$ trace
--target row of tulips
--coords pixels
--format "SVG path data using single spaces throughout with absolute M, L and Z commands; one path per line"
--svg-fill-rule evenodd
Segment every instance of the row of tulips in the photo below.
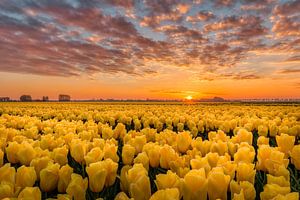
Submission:
M 39 199 L 43 198 L 68 199 L 104 198 L 127 199 L 224 199 L 230 198 L 235 199 L 299 199 L 299 183 L 296 176 L 300 169 L 300 144 L 298 144 L 298 134 L 277 133 L 274 138 L 256 131 L 252 132 L 245 126 L 237 126 L 227 134 L 225 130 L 211 131 L 193 131 L 189 128 L 188 121 L 184 122 L 184 129 L 175 131 L 165 126 L 161 131 L 154 128 L 141 126 L 137 129 L 134 122 L 129 128 L 127 123 L 118 122 L 112 126 L 110 122 L 80 121 L 72 121 L 52 119 L 42 120 L 36 117 L 18 116 L 3 114 L 0 119 L 0 198 Z M 113 187 L 115 196 L 104 196 L 103 192 Z M 142 120 L 143 115 L 137 114 L 135 120 Z M 19 127 L 15 121 L 26 121 Z M 266 175 L 265 180 L 261 181 L 260 174 Z M 296 119 L 292 126 L 299 125 Z M 160 171 L 153 175 L 153 170 Z M 257 188 L 259 183 L 261 188 Z

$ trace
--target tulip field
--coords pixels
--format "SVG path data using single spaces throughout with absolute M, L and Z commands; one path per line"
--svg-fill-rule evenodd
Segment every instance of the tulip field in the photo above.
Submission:
M 300 104 L 274 104 L 210 103 L 195 104 L 173 103 L 122 103 L 68 102 L 64 103 L 52 102 L 8 102 L 0 104 L 0 199 L 54 199 L 65 200 L 69 199 L 80 200 L 88 199 L 125 200 L 129 199 L 140 200 L 212 200 L 219 199 L 252 200 L 256 199 L 269 200 L 299 200 L 300 184 Z

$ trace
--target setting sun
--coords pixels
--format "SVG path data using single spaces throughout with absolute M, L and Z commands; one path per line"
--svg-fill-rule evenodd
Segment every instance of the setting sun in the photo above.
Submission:
M 190 100 L 194 99 L 193 98 L 193 97 L 189 95 L 190 96 L 186 96 L 185 99 Z

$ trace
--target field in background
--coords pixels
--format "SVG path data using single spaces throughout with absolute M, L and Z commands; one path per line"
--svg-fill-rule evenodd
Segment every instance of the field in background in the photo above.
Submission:
M 9 102 L 0 104 L 0 198 L 11 197 L 25 197 L 30 194 L 36 199 L 46 198 L 69 199 L 94 199 L 98 198 L 111 199 L 165 199 L 169 197 L 173 199 L 231 199 L 299 199 L 300 183 L 300 109 L 299 104 L 258 103 L 254 104 L 231 103 L 153 102 L 102 103 L 92 102 L 78 103 L 74 102 L 62 103 L 53 102 L 29 103 Z

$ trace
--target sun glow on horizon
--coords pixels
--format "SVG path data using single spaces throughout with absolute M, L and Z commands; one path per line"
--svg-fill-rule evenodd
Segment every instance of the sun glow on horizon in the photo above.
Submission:
M 192 100 L 193 98 L 193 97 L 189 95 L 190 96 L 186 96 L 185 99 L 188 100 Z

